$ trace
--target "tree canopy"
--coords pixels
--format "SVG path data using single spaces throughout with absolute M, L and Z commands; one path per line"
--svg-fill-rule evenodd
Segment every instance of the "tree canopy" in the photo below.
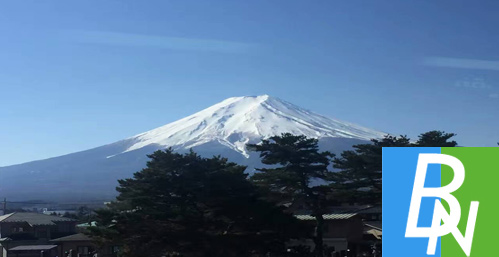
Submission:
M 328 152 L 320 152 L 318 148 L 318 140 L 301 135 L 297 136 L 287 133 L 285 133 L 280 136 L 275 136 L 268 139 L 264 140 L 259 144 L 249 144 L 248 149 L 259 152 L 263 164 L 272 165 L 269 167 L 256 169 L 260 172 L 253 175 L 251 179 L 255 184 L 264 189 L 267 194 L 271 196 L 271 200 L 279 199 L 291 203 L 299 202 L 305 204 L 317 221 L 314 238 L 316 256 L 323 256 L 324 252 L 323 245 L 323 231 L 324 221 L 322 215 L 326 213 L 327 209 L 327 197 L 330 191 L 330 187 L 325 182 L 331 177 L 328 168 L 334 155 Z
M 165 151 L 158 151 L 152 154 L 146 168 L 134 174 L 133 178 L 120 180 L 117 188 L 119 195 L 109 208 L 97 211 L 99 226 L 90 229 L 90 235 L 102 243 L 118 243 L 124 245 L 123 256 L 172 256 L 176 254 L 183 256 L 262 256 L 269 252 L 284 252 L 284 243 L 291 238 L 305 236 L 308 231 L 307 227 L 298 222 L 292 215 L 283 213 L 281 209 L 270 203 L 262 201 L 254 185 L 249 182 L 245 173 L 245 167 L 232 163 L 221 157 L 203 158 L 193 152 L 185 154 L 175 153 L 170 149 Z
M 419 139 L 413 145 L 413 146 L 422 147 L 455 147 L 458 145 L 456 141 L 452 140 L 453 141 L 448 141 L 453 137 L 457 135 L 454 133 L 447 133 L 443 131 L 439 131 L 433 130 L 435 131 L 430 131 L 419 135 Z
M 442 131 L 430 131 L 419 135 L 417 142 L 413 142 L 406 136 L 399 136 L 399 137 L 388 135 L 380 140 L 373 139 L 371 144 L 364 144 L 354 145 L 352 151 L 344 151 L 340 157 L 334 159 L 334 168 L 339 171 L 334 175 L 336 195 L 348 201 L 359 203 L 374 204 L 381 204 L 382 184 L 382 147 L 453 147 L 457 146 L 457 141 L 449 141 L 456 134 Z

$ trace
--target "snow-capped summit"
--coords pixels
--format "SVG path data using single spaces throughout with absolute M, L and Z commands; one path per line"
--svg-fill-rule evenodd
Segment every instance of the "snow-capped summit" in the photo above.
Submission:
M 314 138 L 331 137 L 352 138 L 366 140 L 382 137 L 385 133 L 380 132 L 350 123 L 325 117 L 301 108 L 285 101 L 266 95 L 258 96 L 232 97 L 187 117 L 163 126 L 130 138 L 136 142 L 124 152 L 132 151 L 153 144 L 168 147 L 174 147 L 191 148 L 212 141 L 216 141 L 248 157 L 245 145 L 250 142 L 287 132 L 298 135 L 303 135 Z
M 369 139 L 382 137 L 384 133 L 346 122 L 325 117 L 301 108 L 285 101 L 265 95 L 248 97 L 232 97 L 187 117 L 152 130 L 114 143 L 83 151 L 53 158 L 0 168 L 0 195 L 13 200 L 24 200 L 37 199 L 57 201 L 68 201 L 98 199 L 111 200 L 116 194 L 117 180 L 129 177 L 135 172 L 143 168 L 148 160 L 147 155 L 157 150 L 172 147 L 175 151 L 182 152 L 192 149 L 203 156 L 221 155 L 232 161 L 247 166 L 250 173 L 261 164 L 258 154 L 247 152 L 245 145 L 249 143 L 257 143 L 262 139 L 287 132 L 298 135 L 319 138 L 319 147 L 337 154 L 352 149 L 352 144 L 367 143 Z

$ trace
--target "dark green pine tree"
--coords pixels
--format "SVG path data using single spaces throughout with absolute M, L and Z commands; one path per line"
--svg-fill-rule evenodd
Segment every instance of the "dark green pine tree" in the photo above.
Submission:
M 275 200 L 280 199 L 281 202 L 296 203 L 305 203 L 308 209 L 312 211 L 311 215 L 316 218 L 316 225 L 314 239 L 315 247 L 314 251 L 316 256 L 323 256 L 324 252 L 323 245 L 323 228 L 324 224 L 323 215 L 327 210 L 327 197 L 330 191 L 329 185 L 318 185 L 314 186 L 312 182 L 316 182 L 320 180 L 326 180 L 330 177 L 328 169 L 333 155 L 328 152 L 319 152 L 317 139 L 311 139 L 304 136 L 297 136 L 287 133 L 280 136 L 275 136 L 261 142 L 261 144 L 250 144 L 247 146 L 249 150 L 259 152 L 263 163 L 271 167 L 256 169 L 260 171 L 252 176 L 251 180 L 265 191 L 269 196 L 271 200 Z
M 307 229 L 292 216 L 284 213 L 281 209 L 272 204 L 262 200 L 254 185 L 248 181 L 244 166 L 237 165 L 219 157 L 203 158 L 193 152 L 186 154 L 175 153 L 171 150 L 158 151 L 151 155 L 146 168 L 134 174 L 133 178 L 120 180 L 117 188 L 119 195 L 109 208 L 97 211 L 98 226 L 90 229 L 90 235 L 102 245 L 117 244 L 123 245 L 123 256 L 145 257 L 168 256 L 263 256 L 268 253 L 276 253 L 285 251 L 284 243 L 292 237 L 306 236 Z
M 410 146 L 410 139 L 405 136 L 397 137 L 388 135 L 379 140 L 375 139 L 371 140 L 372 144 L 361 144 L 353 146 L 354 150 L 344 151 L 339 158 L 335 158 L 333 162 L 333 167 L 338 170 L 334 175 L 336 193 L 338 199 L 342 199 L 347 202 L 351 202 L 367 204 L 381 204 L 382 186 L 382 147 L 405 147 Z
M 455 141 L 448 141 L 456 134 L 452 133 L 446 133 L 442 131 L 430 131 L 420 135 L 418 140 L 412 144 L 407 136 L 396 137 L 388 135 L 380 140 L 371 140 L 372 144 L 363 144 L 355 145 L 353 151 L 344 151 L 339 158 L 335 158 L 333 162 L 333 167 L 339 171 L 334 174 L 335 185 L 334 185 L 339 199 L 344 199 L 351 202 L 376 205 L 381 204 L 382 174 L 382 147 L 453 147 L 458 145 Z
M 439 131 L 433 130 L 435 131 L 430 131 L 419 135 L 419 138 L 417 142 L 413 144 L 413 146 L 422 147 L 455 147 L 458 145 L 456 141 L 448 141 L 453 137 L 457 135 L 454 133 L 447 133 L 443 131 Z

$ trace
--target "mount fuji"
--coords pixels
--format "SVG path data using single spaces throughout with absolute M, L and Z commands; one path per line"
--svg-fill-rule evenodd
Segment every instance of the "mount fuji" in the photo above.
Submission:
M 337 154 L 349 149 L 355 144 L 366 143 L 371 139 L 384 137 L 385 133 L 350 123 L 330 118 L 314 113 L 282 100 L 265 95 L 259 96 L 229 98 L 194 114 L 163 126 L 111 144 L 72 154 L 0 168 L 0 195 L 16 200 L 38 199 L 42 200 L 69 201 L 104 199 L 112 199 L 116 194 L 117 179 L 131 177 L 133 173 L 144 167 L 148 159 L 146 155 L 160 149 L 171 147 L 176 151 L 183 152 L 192 149 L 203 156 L 222 155 L 232 161 L 248 166 L 248 172 L 259 165 L 259 158 L 256 153 L 248 152 L 244 145 L 248 143 L 257 143 L 262 139 L 287 132 L 319 139 L 320 148 Z

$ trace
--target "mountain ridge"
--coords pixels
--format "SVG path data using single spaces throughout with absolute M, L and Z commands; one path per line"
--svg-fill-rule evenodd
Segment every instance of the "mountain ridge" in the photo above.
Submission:
M 193 147 L 211 141 L 215 139 L 247 157 L 245 146 L 248 142 L 257 139 L 266 138 L 286 132 L 318 138 L 323 137 L 341 137 L 368 140 L 381 137 L 385 134 L 380 132 L 347 122 L 325 117 L 282 100 L 268 95 L 232 97 L 189 116 L 165 125 L 129 138 L 139 141 L 125 152 L 140 148 L 152 143 L 167 146 L 174 146 L 181 145 L 185 148 Z M 270 127 L 265 124 L 270 123 Z
M 366 143 L 369 139 L 382 137 L 385 133 L 370 129 L 354 124 L 326 117 L 273 97 L 263 95 L 259 96 L 232 97 L 186 117 L 157 128 L 112 143 L 86 150 L 55 157 L 0 168 L 0 195 L 14 199 L 26 200 L 31 199 L 53 200 L 63 198 L 67 200 L 78 200 L 102 198 L 112 199 L 116 194 L 114 189 L 118 180 L 128 177 L 145 166 L 148 159 L 147 154 L 170 147 L 179 152 L 187 152 L 191 148 L 203 156 L 222 155 L 230 160 L 249 167 L 248 173 L 260 164 L 259 156 L 255 153 L 248 152 L 244 146 L 248 143 L 256 143 L 265 138 L 287 132 L 294 134 L 302 134 L 308 137 L 318 138 L 321 149 L 330 151 L 337 154 L 344 150 L 349 150 L 353 144 Z

